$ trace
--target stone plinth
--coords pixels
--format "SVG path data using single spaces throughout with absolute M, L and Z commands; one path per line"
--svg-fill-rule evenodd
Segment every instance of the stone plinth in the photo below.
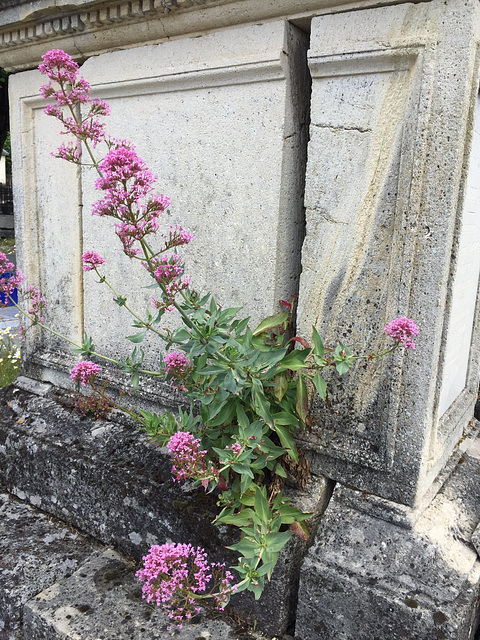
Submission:
M 0 575 L 0 637 L 4 640 L 21 640 L 25 637 L 23 633 L 23 607 L 27 601 L 56 581 L 69 576 L 97 551 L 97 545 L 86 536 L 74 531 L 26 505 L 12 499 L 6 493 L 0 493 L 0 550 L 1 554 Z
M 97 421 L 82 419 L 68 408 L 65 397 L 56 395 L 52 385 L 38 385 L 23 378 L 20 382 L 24 388 L 12 387 L 0 390 L 0 483 L 16 496 L 109 544 L 139 562 L 153 544 L 176 542 L 201 546 L 207 551 L 210 561 L 225 562 L 228 567 L 237 563 L 237 554 L 224 548 L 239 541 L 239 530 L 233 527 L 217 527 L 212 524 L 219 512 L 216 495 L 175 483 L 172 477 L 170 457 L 166 449 L 154 446 L 130 424 L 120 419 Z M 324 478 L 313 478 L 305 492 L 291 495 L 295 504 L 304 511 L 314 513 L 308 522 L 313 536 L 307 543 L 295 535 L 283 551 L 279 562 L 261 600 L 256 601 L 251 593 L 243 592 L 233 597 L 230 609 L 270 635 L 281 635 L 291 628 L 294 622 L 301 565 L 331 494 L 332 484 Z
M 465 452 L 452 475 L 427 509 L 418 513 L 406 507 L 401 515 L 396 504 L 380 503 L 372 496 L 338 486 L 322 521 L 315 544 L 304 563 L 300 588 L 296 632 L 297 640 L 384 640 L 471 640 L 478 624 L 478 600 L 480 592 L 480 563 L 475 544 L 477 527 L 480 520 L 480 495 L 478 481 L 480 458 L 478 440 L 465 441 Z

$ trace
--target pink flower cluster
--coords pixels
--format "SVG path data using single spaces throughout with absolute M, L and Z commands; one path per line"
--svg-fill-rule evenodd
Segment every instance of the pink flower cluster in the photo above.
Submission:
M 398 343 L 402 345 L 406 348 L 415 349 L 415 345 L 412 339 L 414 336 L 418 335 L 419 330 L 414 321 L 405 317 L 397 318 L 386 325 L 384 330 L 386 334 L 392 338 Z
M 228 445 L 224 448 L 232 450 L 237 456 L 241 453 L 243 448 L 241 444 L 237 441 L 230 445 Z
M 25 279 L 23 275 L 20 271 L 15 269 L 15 265 L 9 261 L 4 253 L 0 252 L 0 292 L 6 296 L 11 296 L 13 293 Z M 6 306 L 0 303 L 0 307 Z
M 96 189 L 104 192 L 104 197 L 93 205 L 93 215 L 114 217 L 118 222 L 114 226 L 123 246 L 124 253 L 133 259 L 143 250 L 146 255 L 147 249 L 143 241 L 147 235 L 158 233 L 160 215 L 171 205 L 168 196 L 153 193 L 153 186 L 157 179 L 136 152 L 133 144 L 126 140 L 107 138 L 104 131 L 104 123 L 100 122 L 99 117 L 109 115 L 110 107 L 104 100 L 91 98 L 91 87 L 85 79 L 78 76 L 78 64 L 63 50 L 52 50 L 43 56 L 43 62 L 38 69 L 52 81 L 41 88 L 41 96 L 54 101 L 45 108 L 45 113 L 58 119 L 64 126 L 62 133 L 70 133 L 78 140 L 61 145 L 54 156 L 76 163 L 81 163 L 81 143 L 93 142 L 94 147 L 100 142 L 105 142 L 109 150 L 97 167 L 100 175 L 95 184 Z M 162 302 L 152 297 L 152 301 L 157 309 L 169 310 L 173 307 L 176 295 L 189 287 L 190 279 L 183 275 L 184 269 L 177 253 L 157 258 L 172 248 L 188 244 L 193 238 L 191 234 L 180 226 L 170 226 L 169 232 L 162 234 L 164 241 L 163 247 L 156 253 L 149 253 L 149 272 L 162 290 Z M 90 105 L 87 115 L 81 119 L 77 115 L 77 106 Z M 88 270 L 95 268 L 94 264 L 90 261 L 83 269 Z M 53 81 L 59 88 L 52 86 Z
M 43 110 L 46 114 L 54 117 L 63 123 L 65 130 L 61 133 L 70 133 L 80 140 L 86 141 L 91 140 L 94 146 L 105 139 L 104 124 L 99 121 L 98 116 L 108 116 L 110 112 L 110 107 L 104 100 L 91 97 L 91 88 L 88 82 L 82 77 L 78 78 L 78 64 L 67 54 L 61 50 L 51 50 L 43 56 L 43 64 L 39 65 L 40 72 L 48 77 L 52 82 L 40 87 L 40 94 L 45 98 L 54 100 L 56 104 L 50 104 Z M 55 156 L 74 162 L 80 163 L 80 151 L 75 145 L 69 144 L 60 146 Z M 75 116 L 74 108 L 78 105 L 85 105 L 90 104 L 89 111 L 81 121 Z M 65 115 L 63 107 L 68 107 L 71 115 Z M 59 84 L 59 89 L 53 88 L 52 81 Z
M 190 545 L 172 543 L 161 545 L 153 545 L 143 560 L 145 566 L 136 573 L 137 578 L 144 583 L 142 589 L 143 596 L 149 603 L 154 602 L 168 612 L 168 616 L 176 626 L 181 627 L 184 619 L 188 620 L 201 609 L 196 605 L 200 598 L 214 597 L 218 608 L 223 610 L 230 598 L 231 594 L 235 592 L 237 586 L 231 584 L 233 577 L 229 571 L 225 571 L 223 565 L 208 563 L 206 553 L 203 548 Z M 208 586 L 211 582 L 215 578 L 211 590 L 207 593 Z M 217 593 L 213 593 L 215 589 L 219 589 Z
M 171 225 L 170 228 L 169 234 L 164 236 L 166 239 L 165 246 L 165 250 L 178 246 L 185 245 L 189 243 L 194 239 L 193 235 L 182 227 L 178 225 Z
M 181 352 L 173 351 L 164 356 L 163 362 L 167 375 L 171 375 L 180 379 L 185 377 L 192 369 L 192 364 L 186 355 Z
M 149 234 L 156 233 L 159 227 L 159 218 L 169 205 L 170 201 L 168 197 L 164 195 L 151 194 L 156 179 L 143 160 L 139 157 L 131 144 L 124 141 L 110 142 L 111 147 L 104 159 L 99 164 L 99 169 L 101 173 L 95 184 L 96 189 L 105 191 L 105 197 L 93 205 L 93 215 L 113 217 L 120 221 L 116 224 L 116 232 L 122 242 L 126 255 L 132 257 L 138 254 L 140 249 L 134 247 L 135 243 L 139 242 Z
M 83 253 L 82 257 L 83 267 L 82 267 L 85 272 L 89 271 L 94 270 L 100 265 L 105 263 L 105 259 L 97 253 L 90 250 Z
M 44 322 L 44 319 L 42 315 L 43 310 L 48 306 L 47 300 L 42 296 L 40 291 L 37 287 L 30 285 L 23 293 L 25 299 L 29 299 L 29 305 L 27 311 L 29 315 L 34 316 L 34 319 L 38 322 Z
M 70 376 L 73 381 L 80 383 L 84 386 L 93 382 L 95 378 L 102 370 L 100 366 L 90 361 L 80 361 L 70 372 Z
M 173 351 L 164 356 L 163 363 L 166 375 L 173 378 L 172 383 L 177 388 L 184 391 L 187 390 L 184 383 L 188 375 L 192 369 L 192 364 L 186 355 L 181 352 Z
M 172 436 L 168 442 L 167 447 L 172 459 L 172 472 L 176 481 L 181 482 L 188 479 L 201 480 L 204 487 L 207 488 L 210 480 L 218 480 L 219 472 L 210 461 L 206 460 L 207 450 L 200 450 L 200 440 L 195 438 L 192 433 L 179 431 Z

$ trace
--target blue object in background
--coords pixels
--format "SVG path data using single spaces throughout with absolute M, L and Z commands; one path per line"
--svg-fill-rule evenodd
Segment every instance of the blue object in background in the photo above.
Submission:
M 0 304 L 1 304 L 9 306 L 13 306 L 12 302 L 6 294 L 0 292 Z M 13 302 L 18 303 L 18 290 L 15 288 L 11 295 L 11 298 L 15 301 Z M 0 277 L 4 277 L 6 278 L 10 277 L 14 274 L 12 273 L 5 273 Z

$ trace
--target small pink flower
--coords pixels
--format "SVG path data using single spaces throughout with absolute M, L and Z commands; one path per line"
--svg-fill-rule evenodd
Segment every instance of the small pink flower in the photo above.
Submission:
M 41 73 L 46 75 L 52 80 L 59 82 L 68 82 L 72 84 L 76 81 L 78 70 L 78 65 L 64 50 L 49 50 L 42 58 L 44 62 L 38 66 Z
M 83 265 L 83 271 L 87 272 L 95 269 L 100 265 L 105 263 L 105 259 L 97 253 L 90 250 L 83 253 L 82 257 Z
M 37 322 L 44 322 L 44 319 L 42 315 L 42 311 L 48 306 L 48 302 L 41 294 L 40 290 L 36 287 L 31 285 L 23 292 L 25 299 L 29 299 L 30 301 L 27 311 L 30 315 L 34 317 Z
M 231 450 L 236 454 L 234 455 L 239 455 L 242 451 L 242 445 L 237 441 L 231 445 L 227 445 L 226 448 Z
M 405 317 L 401 317 L 394 320 L 387 324 L 384 329 L 385 333 L 395 340 L 397 343 L 401 344 L 406 348 L 415 349 L 415 345 L 411 337 L 418 335 L 419 330 L 414 321 Z
M 209 596 L 214 598 L 219 609 L 223 609 L 228 602 L 230 595 L 235 592 L 237 586 L 230 583 L 233 577 L 229 571 L 225 571 L 224 565 L 208 563 L 206 552 L 203 548 L 185 544 L 172 544 L 153 545 L 147 555 L 143 557 L 144 567 L 136 572 L 136 577 L 144 583 L 142 588 L 143 598 L 160 606 L 167 612 L 174 625 L 181 627 L 184 620 L 190 620 L 195 613 L 199 611 L 198 602 L 199 598 Z M 212 593 L 215 588 L 219 589 L 217 593 Z M 213 578 L 213 587 L 209 586 Z M 206 593 L 208 587 L 210 592 Z
M 186 355 L 181 352 L 173 351 L 164 356 L 163 361 L 163 366 L 164 364 L 166 374 L 181 380 L 185 378 L 192 369 L 192 364 Z
M 95 377 L 102 371 L 102 368 L 98 365 L 90 361 L 81 361 L 71 370 L 70 375 L 71 379 L 76 382 L 81 383 L 83 387 L 94 381 Z

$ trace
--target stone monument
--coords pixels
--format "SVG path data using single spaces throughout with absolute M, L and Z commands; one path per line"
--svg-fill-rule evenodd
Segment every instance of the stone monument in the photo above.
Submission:
M 44 116 L 38 90 L 42 80 L 35 69 L 47 49 L 63 48 L 78 60 L 95 93 L 112 104 L 109 133 L 135 140 L 138 152 L 160 177 L 159 188 L 171 197 L 170 220 L 187 226 L 196 237 L 185 259 L 200 289 L 213 290 L 222 304 L 245 305 L 245 314 L 257 319 L 277 310 L 278 300 L 298 293 L 298 331 L 308 339 L 313 324 L 328 343 L 336 339 L 376 352 L 384 348 L 383 326 L 394 317 L 408 315 L 421 328 L 414 353 L 395 353 L 369 367 L 360 363 L 340 384 L 334 380 L 330 406 L 315 404 L 313 431 L 299 435 L 314 475 L 329 478 L 337 484 L 301 573 L 295 631 L 299 640 L 473 639 L 477 625 L 480 565 L 477 556 L 480 497 L 474 481 L 480 465 L 472 418 L 479 382 L 479 341 L 477 297 L 480 268 L 480 204 L 477 178 L 480 163 L 479 76 L 480 7 L 472 0 L 430 0 L 416 3 L 322 0 L 179 0 L 0 2 L 0 66 L 12 73 L 9 84 L 18 261 L 31 283 L 39 284 L 51 303 L 49 321 L 74 339 L 91 332 L 99 348 L 124 356 L 125 317 L 112 314 L 112 302 L 99 286 L 87 284 L 79 262 L 83 249 L 98 250 L 114 268 L 120 293 L 129 262 L 109 240 L 108 221 L 91 218 L 93 175 L 50 157 L 60 138 L 56 124 Z M 24 374 L 44 382 L 66 387 L 73 356 L 55 340 L 36 332 L 25 344 Z M 166 387 L 140 389 L 144 401 L 171 404 L 174 400 Z

